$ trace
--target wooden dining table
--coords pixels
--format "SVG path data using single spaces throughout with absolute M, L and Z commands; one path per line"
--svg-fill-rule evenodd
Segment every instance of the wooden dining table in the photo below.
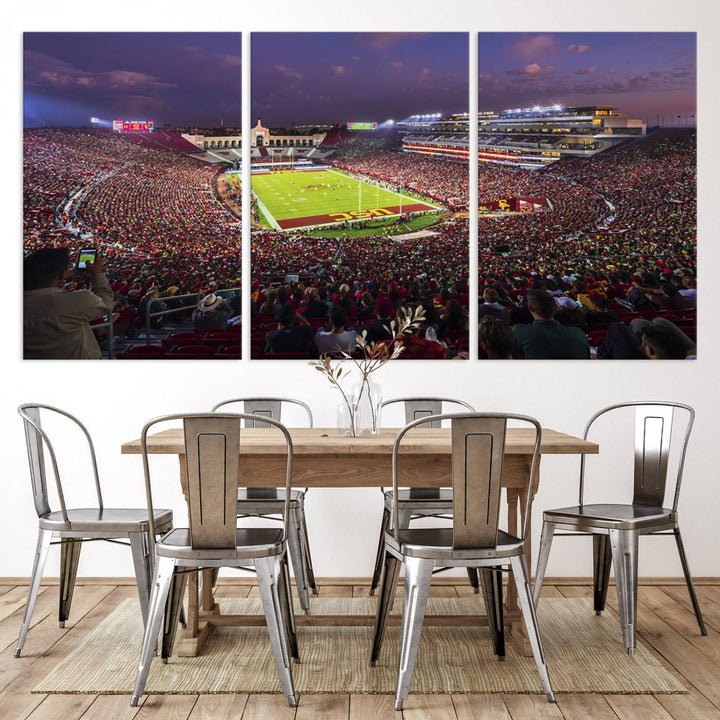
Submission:
M 351 488 L 392 486 L 391 463 L 393 444 L 399 429 L 384 428 L 376 435 L 348 438 L 335 428 L 289 428 L 293 444 L 293 466 L 292 483 L 294 487 Z M 406 435 L 400 447 L 398 465 L 399 487 L 446 487 L 451 484 L 451 428 L 417 428 Z M 241 432 L 239 485 L 245 487 L 278 487 L 284 485 L 287 453 L 284 436 L 274 428 L 247 428 Z M 210 571 L 205 571 L 200 593 L 196 572 L 188 578 L 188 625 L 176 648 L 179 655 L 190 656 L 198 654 L 214 625 L 255 625 L 264 623 L 264 616 L 238 615 L 222 615 L 214 598 Z M 511 427 L 507 429 L 502 481 L 506 493 L 508 514 L 507 531 L 516 536 L 524 521 L 527 496 L 527 487 L 534 442 L 533 429 Z M 550 429 L 542 429 L 541 455 L 597 454 L 599 449 L 596 443 Z M 147 442 L 148 454 L 178 455 L 180 481 L 183 491 L 187 491 L 185 449 L 181 428 L 173 428 L 149 436 Z M 509 583 L 505 604 L 505 621 L 525 654 L 530 653 L 513 583 Z M 327 616 L 314 614 L 295 618 L 298 625 L 374 624 L 374 616 Z M 475 624 L 486 622 L 483 616 L 435 616 L 427 618 L 428 624 Z M 122 444 L 122 454 L 141 454 L 141 444 L 139 438 Z M 539 485 L 540 467 L 538 463 L 531 487 L 531 503 Z M 525 557 L 531 558 L 529 521 Z

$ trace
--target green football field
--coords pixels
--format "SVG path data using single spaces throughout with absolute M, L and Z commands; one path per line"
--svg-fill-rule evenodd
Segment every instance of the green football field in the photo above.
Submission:
M 336 171 L 323 169 L 308 171 L 287 171 L 252 174 L 252 190 L 261 211 L 270 225 L 276 229 L 288 229 L 320 226 L 340 222 L 397 215 L 401 212 L 414 212 L 438 209 L 437 206 L 411 197 L 379 188 Z

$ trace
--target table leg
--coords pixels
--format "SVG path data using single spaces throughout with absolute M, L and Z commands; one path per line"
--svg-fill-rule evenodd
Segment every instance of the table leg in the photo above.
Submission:
M 190 572 L 187 584 L 188 611 L 186 620 L 187 626 L 176 643 L 176 654 L 181 657 L 194 657 L 200 653 L 212 629 L 212 625 L 207 620 L 207 616 L 219 614 L 219 607 L 214 600 L 212 585 L 212 570 L 206 569 L 201 571 L 203 576 L 202 587 L 202 592 L 200 592 L 198 572 Z M 181 486 L 187 501 L 187 480 L 185 455 L 179 455 L 179 466 Z

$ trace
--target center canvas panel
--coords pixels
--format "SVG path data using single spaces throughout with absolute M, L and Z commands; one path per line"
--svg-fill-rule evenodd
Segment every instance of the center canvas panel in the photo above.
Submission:
M 468 357 L 468 36 L 461 33 L 252 33 L 252 127 L 250 136 L 252 163 L 252 357 L 270 359 L 364 356 L 373 342 L 378 353 L 399 351 L 399 359 Z

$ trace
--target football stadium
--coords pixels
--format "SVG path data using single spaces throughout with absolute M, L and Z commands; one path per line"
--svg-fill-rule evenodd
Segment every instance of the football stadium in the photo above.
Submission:
M 468 167 L 467 116 L 413 116 L 392 126 L 359 132 L 340 126 L 286 137 L 264 128 L 263 143 L 251 147 L 253 196 L 251 353 L 253 357 L 311 357 L 313 349 L 268 352 L 267 334 L 278 327 L 277 307 L 290 303 L 313 332 L 327 323 L 331 305 L 345 308 L 347 327 L 360 327 L 376 319 L 377 301 L 387 297 L 394 308 L 424 305 L 426 323 L 407 345 L 407 358 L 445 358 L 468 353 Z M 603 348 L 611 324 L 665 317 L 695 340 L 696 170 L 696 129 L 647 127 L 615 122 L 590 137 L 583 123 L 607 117 L 582 108 L 547 117 L 531 116 L 505 125 L 499 113 L 484 129 L 482 115 L 479 175 L 479 276 L 483 315 L 494 310 L 511 325 L 528 321 L 524 300 L 531 289 L 543 289 L 559 299 L 557 320 L 583 330 L 591 347 Z M 37 128 L 24 131 L 24 252 L 41 247 L 100 248 L 116 302 L 113 314 L 94 328 L 104 358 L 232 358 L 240 355 L 240 137 L 221 128 L 203 132 L 85 128 Z M 222 303 L 218 328 L 197 323 L 197 303 L 211 294 Z M 549 143 L 541 130 L 548 122 L 568 130 Z M 481 346 L 480 357 L 493 355 Z

